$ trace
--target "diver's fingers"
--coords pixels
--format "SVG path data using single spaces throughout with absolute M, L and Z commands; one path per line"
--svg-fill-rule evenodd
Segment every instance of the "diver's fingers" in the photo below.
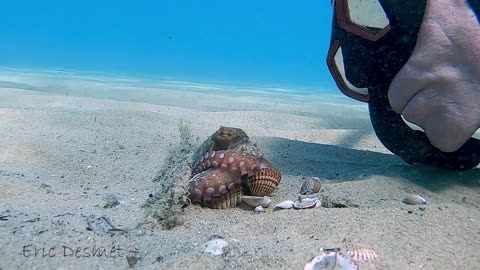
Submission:
M 434 75 L 430 72 L 426 71 L 422 66 L 418 64 L 419 60 L 413 53 L 412 56 L 397 74 L 391 82 L 388 94 L 390 104 L 397 113 L 401 113 L 410 100 L 419 92 L 427 86 L 430 82 L 434 81 Z
M 402 113 L 403 109 L 408 103 L 410 99 L 423 89 L 436 82 L 436 77 L 435 75 L 437 67 L 443 62 L 448 61 L 447 56 L 452 52 L 449 52 L 448 40 L 445 40 L 443 31 L 435 20 L 429 19 L 427 10 L 423 21 L 419 30 L 415 47 L 410 57 L 406 63 L 393 79 L 388 94 L 389 100 L 392 107 L 397 113 Z

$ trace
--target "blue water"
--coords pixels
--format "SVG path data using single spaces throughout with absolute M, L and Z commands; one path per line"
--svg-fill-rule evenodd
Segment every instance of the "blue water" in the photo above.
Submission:
M 240 1 L 208 0 L 114 1 L 110 0 L 100 1 L 87 0 L 81 1 L 48 0 L 42 1 L 4 1 L 0 10 L 0 31 L 2 38 L 0 45 L 0 65 L 13 68 L 44 69 L 68 69 L 163 78 L 168 77 L 174 79 L 192 81 L 241 83 L 338 91 L 328 72 L 325 62 L 330 36 L 331 12 L 330 1 L 308 0 L 299 1 L 249 0 Z

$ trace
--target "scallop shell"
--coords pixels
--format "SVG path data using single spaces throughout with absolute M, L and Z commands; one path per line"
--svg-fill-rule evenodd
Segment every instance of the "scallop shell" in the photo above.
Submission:
M 406 195 L 402 200 L 402 202 L 409 205 L 426 204 L 429 202 L 424 198 L 418 195 L 414 194 L 408 194 L 410 195 Z
M 261 196 L 241 196 L 241 200 L 249 205 L 253 207 L 261 206 L 264 207 L 268 207 L 271 203 L 271 197 L 267 196 L 259 197 Z
M 320 255 L 313 258 L 310 262 L 305 265 L 304 270 L 324 270 L 322 269 L 329 270 L 358 270 L 358 266 L 347 257 L 345 257 L 342 253 L 336 252 L 324 251 Z
M 279 209 L 277 208 L 284 209 L 289 209 L 293 207 L 294 203 L 293 201 L 289 200 L 281 202 L 276 205 L 275 205 L 274 209 Z
M 375 250 L 369 245 L 363 244 L 359 244 L 353 246 L 348 249 L 347 255 L 352 259 L 355 261 L 361 261 L 365 262 L 374 261 L 378 258 L 378 256 Z
M 306 199 L 299 200 L 294 203 L 293 207 L 297 209 L 304 209 L 317 207 L 321 206 L 321 203 L 319 199 L 317 198 L 304 198 Z
M 281 174 L 276 170 L 272 168 L 263 168 L 256 171 L 252 176 L 248 178 L 248 186 L 252 195 L 257 196 L 268 196 L 272 194 L 279 184 L 281 180 Z
M 312 177 L 309 179 L 304 181 L 304 182 L 301 187 L 300 192 L 301 195 L 307 195 L 317 193 L 320 191 L 321 187 L 321 183 L 319 178 L 317 177 Z

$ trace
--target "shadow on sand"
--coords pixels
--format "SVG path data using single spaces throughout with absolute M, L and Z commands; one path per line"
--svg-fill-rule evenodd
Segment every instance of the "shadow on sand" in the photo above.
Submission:
M 402 178 L 432 191 L 438 191 L 444 189 L 453 184 L 469 187 L 480 187 L 480 169 L 476 168 L 467 171 L 457 172 L 424 165 L 409 165 L 395 155 L 363 150 L 358 150 L 339 146 L 311 143 L 281 138 L 258 138 L 257 142 L 261 144 L 267 158 L 285 175 L 302 176 L 316 176 L 341 181 L 355 181 L 365 177 L 378 175 L 391 177 L 397 179 Z

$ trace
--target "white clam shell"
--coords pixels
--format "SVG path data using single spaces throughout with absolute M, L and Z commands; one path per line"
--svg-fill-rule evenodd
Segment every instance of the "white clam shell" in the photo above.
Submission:
M 299 200 L 301 200 L 311 198 L 317 198 L 317 199 L 319 198 L 319 194 L 317 193 L 313 193 L 315 194 L 301 195 L 298 196 Z
M 264 213 L 265 211 L 265 209 L 261 206 L 257 206 L 257 208 L 256 206 L 254 210 L 255 212 L 256 213 Z
M 281 202 L 276 205 L 275 204 L 275 209 L 289 209 L 293 207 L 294 203 L 293 201 L 289 200 Z
M 294 208 L 299 209 L 305 209 L 309 208 L 320 207 L 321 205 L 321 203 L 319 199 L 317 198 L 306 198 L 294 202 Z
M 267 196 L 241 196 L 241 200 L 251 206 L 254 207 L 260 206 L 265 207 L 269 207 L 269 206 L 271 203 L 271 197 Z
M 228 247 L 228 243 L 227 241 L 223 239 L 217 238 L 218 239 L 213 239 L 209 241 L 206 243 L 205 252 L 209 254 L 214 256 L 218 256 L 223 254 L 227 251 Z
M 324 270 L 322 269 L 329 270 L 358 270 L 358 267 L 349 259 L 340 253 L 336 252 L 328 252 L 326 251 L 319 255 L 315 257 L 309 262 L 305 265 L 304 270 Z
M 403 203 L 410 205 L 427 204 L 428 202 L 426 199 L 416 194 L 407 194 L 402 200 Z

